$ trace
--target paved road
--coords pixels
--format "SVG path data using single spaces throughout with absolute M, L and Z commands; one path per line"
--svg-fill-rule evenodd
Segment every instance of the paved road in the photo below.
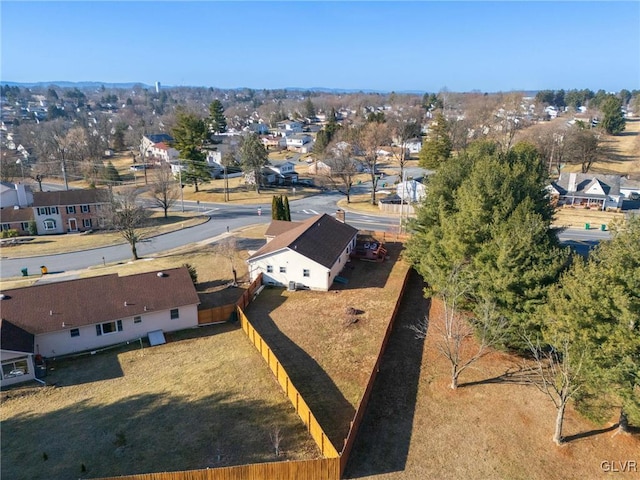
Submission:
M 209 221 L 201 225 L 158 236 L 138 244 L 138 253 L 140 257 L 146 257 L 187 244 L 209 241 L 214 242 L 222 235 L 226 235 L 227 227 L 232 231 L 253 224 L 268 223 L 271 218 L 271 203 L 260 205 L 260 216 L 256 205 L 238 205 L 207 203 L 185 202 L 185 211 L 198 211 L 209 217 Z M 77 270 L 104 263 L 128 262 L 132 256 L 128 244 L 97 248 L 84 251 L 19 259 L 3 259 L 0 263 L 0 278 L 19 277 L 23 268 L 27 268 L 30 274 L 39 273 L 43 264 L 51 273 Z M 326 213 L 334 215 L 337 209 L 336 203 L 342 196 L 334 192 L 298 200 L 290 199 L 292 220 L 301 221 L 320 213 Z M 397 220 L 369 215 L 347 212 L 347 221 L 356 228 L 363 229 L 390 230 L 397 225 Z M 173 210 L 182 210 L 179 203 Z
M 227 226 L 230 231 L 253 224 L 268 223 L 271 218 L 271 203 L 260 205 L 260 216 L 256 205 L 239 205 L 212 203 L 198 203 L 185 201 L 184 206 L 186 211 L 197 211 L 209 217 L 209 221 L 201 225 L 161 235 L 138 244 L 139 256 L 146 257 L 191 243 L 206 242 L 213 242 L 227 234 Z M 51 273 L 78 270 L 105 263 L 128 262 L 132 256 L 128 244 L 97 248 L 78 252 L 19 259 L 3 259 L 0 263 L 0 278 L 21 276 L 21 269 L 26 268 L 30 274 L 39 273 L 42 265 L 46 266 Z M 326 192 L 322 194 L 297 200 L 290 196 L 290 204 L 292 220 L 301 221 L 320 213 L 335 215 L 337 201 L 344 197 L 337 192 Z M 370 215 L 347 211 L 346 218 L 348 223 L 359 229 L 390 231 L 397 229 L 399 217 L 386 217 L 375 215 Z M 610 233 L 593 229 L 588 231 L 584 230 L 567 230 L 560 234 L 560 240 L 572 246 L 582 253 L 586 252 L 600 240 L 609 238 Z M 172 210 L 181 210 L 180 203 Z

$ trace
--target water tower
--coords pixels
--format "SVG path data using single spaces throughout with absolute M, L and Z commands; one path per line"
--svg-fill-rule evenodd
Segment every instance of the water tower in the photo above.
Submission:
M 161 87 L 161 83 L 159 82 L 155 82 L 155 89 L 156 93 L 159 93 Z

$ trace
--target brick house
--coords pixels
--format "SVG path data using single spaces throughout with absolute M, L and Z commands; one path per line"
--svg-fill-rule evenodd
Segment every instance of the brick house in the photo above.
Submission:
M 33 217 L 36 222 L 38 235 L 80 232 L 97 229 L 104 226 L 104 212 L 109 203 L 109 194 L 106 190 L 96 189 L 88 189 L 86 190 L 76 190 L 45 192 L 35 192 L 32 208 L 33 212 Z

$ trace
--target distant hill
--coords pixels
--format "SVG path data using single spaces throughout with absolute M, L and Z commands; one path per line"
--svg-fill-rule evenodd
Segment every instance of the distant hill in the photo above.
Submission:
M 23 87 L 41 87 L 56 86 L 64 88 L 71 88 L 75 87 L 80 88 L 99 88 L 102 86 L 109 88 L 131 88 L 135 86 L 141 86 L 145 88 L 151 88 L 151 86 L 139 82 L 119 83 L 98 82 L 92 81 L 79 82 L 59 81 L 26 82 L 0 81 L 0 84 L 5 85 Z
M 127 89 L 136 86 L 140 86 L 144 88 L 154 88 L 154 86 L 138 82 L 115 83 L 91 81 L 78 82 L 62 81 L 20 82 L 0 81 L 0 84 L 5 85 L 23 87 L 46 87 L 54 85 L 63 88 L 99 88 L 104 85 L 107 88 L 116 88 Z M 393 92 L 398 94 L 421 95 L 428 92 L 421 90 L 386 90 L 364 89 L 349 89 L 318 87 L 284 87 L 280 88 L 270 88 L 267 90 L 286 90 L 292 92 L 303 92 L 307 91 L 334 94 L 353 94 L 357 93 L 372 94 L 380 94 L 384 95 Z M 183 85 L 179 86 L 171 85 L 162 85 L 163 89 L 178 88 L 210 88 L 196 85 Z M 240 87 L 232 88 L 225 88 L 213 87 L 222 90 L 242 90 L 246 89 L 257 90 L 261 90 L 261 88 Z M 521 91 L 526 96 L 535 96 L 538 91 Z M 498 92 L 485 92 L 490 94 Z

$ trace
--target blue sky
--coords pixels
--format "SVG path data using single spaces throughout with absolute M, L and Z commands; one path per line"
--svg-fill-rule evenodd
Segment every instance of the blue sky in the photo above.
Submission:
M 90 1 L 58 2 L 1 1 L 1 62 L 0 81 L 29 82 L 43 81 L 160 82 L 164 85 L 265 88 L 314 87 L 392 91 L 496 91 L 585 88 L 614 91 L 640 88 L 640 2 L 473 1 L 353 2 L 296 1 L 285 2 L 147 1 L 96 2 Z

